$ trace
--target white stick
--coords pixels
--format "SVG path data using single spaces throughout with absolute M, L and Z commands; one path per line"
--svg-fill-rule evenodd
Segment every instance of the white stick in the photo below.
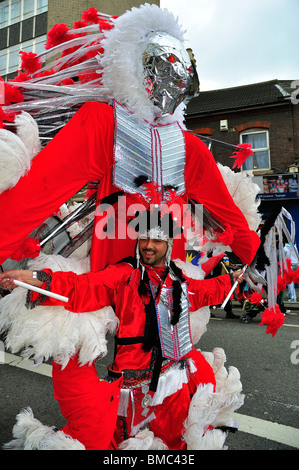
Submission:
M 58 294 L 53 293 L 48 291 L 31 285 L 17 280 L 14 280 L 14 282 L 17 286 L 22 287 L 47 296 L 60 300 L 64 302 L 68 302 L 68 297 L 65 297 Z
M 238 284 L 238 280 L 236 280 L 230 291 L 225 299 L 222 304 L 220 308 L 224 309 L 224 308 L 228 302 L 232 294 L 236 288 Z M 243 274 L 247 268 L 247 265 L 245 265 L 242 269 L 242 271 L 238 277 L 237 279 L 239 279 Z

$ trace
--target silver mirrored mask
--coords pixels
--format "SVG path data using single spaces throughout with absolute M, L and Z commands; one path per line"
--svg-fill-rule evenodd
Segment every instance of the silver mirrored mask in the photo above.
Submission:
M 148 35 L 148 43 L 143 55 L 143 64 L 145 72 L 145 87 L 151 100 L 157 106 L 165 113 L 173 113 L 177 107 L 184 99 L 187 95 L 190 87 L 192 75 L 192 65 L 188 54 L 183 45 L 180 41 L 166 33 L 162 32 L 156 32 Z

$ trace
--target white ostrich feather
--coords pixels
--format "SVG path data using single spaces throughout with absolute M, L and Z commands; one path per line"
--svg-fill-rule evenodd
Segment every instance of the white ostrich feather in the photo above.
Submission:
M 147 35 L 153 31 L 163 31 L 183 42 L 184 34 L 176 18 L 167 9 L 161 9 L 156 5 L 146 3 L 138 8 L 134 8 L 122 15 L 114 21 L 114 27 L 106 33 L 106 37 L 101 41 L 105 51 L 102 56 L 98 56 L 99 64 L 103 70 L 102 81 L 104 94 L 112 97 L 132 111 L 136 117 L 152 123 L 161 112 L 148 98 L 143 82 L 144 78 L 144 72 L 142 64 L 142 58 L 147 42 Z M 162 117 L 159 122 L 167 123 L 178 120 L 182 123 L 184 104 L 176 110 L 173 116 L 169 115 Z M 131 74 L 133 69 L 135 73 Z
M 212 431 L 208 430 L 209 426 L 216 427 L 228 426 L 229 427 L 238 427 L 234 416 L 234 412 L 243 405 L 244 399 L 242 392 L 242 386 L 239 372 L 235 367 L 231 367 L 227 370 L 224 365 L 226 358 L 223 348 L 216 348 L 211 352 L 201 352 L 212 367 L 215 375 L 216 383 L 216 389 L 214 393 L 212 384 L 200 385 L 192 399 L 189 409 L 188 417 L 185 423 L 185 427 L 186 431 L 184 437 L 190 450 L 214 449 L 223 448 L 220 445 L 223 440 L 223 436 L 218 428 Z
M 17 134 L 24 144 L 26 148 L 31 160 L 34 158 L 41 149 L 41 146 L 39 138 L 39 133 L 38 126 L 36 122 L 30 114 L 24 111 L 17 115 L 15 119 L 15 123 L 17 130 Z
M 1 193 L 15 186 L 21 177 L 25 175 L 30 170 L 31 161 L 40 149 L 37 124 L 31 116 L 25 112 L 23 112 L 15 118 L 15 122 L 17 130 L 16 134 L 5 129 L 0 129 L 0 172 L 1 176 L 0 181 L 0 193 Z
M 17 415 L 17 421 L 13 429 L 13 435 L 14 439 L 8 443 L 4 445 L 4 449 L 9 450 L 85 450 L 85 447 L 79 441 L 68 436 L 62 431 L 56 431 L 51 427 L 43 425 L 40 421 L 35 418 L 30 407 L 28 407 Z
M 135 437 L 127 439 L 120 444 L 118 448 L 120 450 L 168 450 L 168 448 L 163 442 L 160 438 L 156 438 L 153 433 L 153 432 L 146 429 L 138 432 Z
M 27 291 L 21 288 L 16 288 L 11 294 L 0 300 L 0 331 L 6 332 L 6 347 L 14 353 L 21 353 L 22 357 L 37 360 L 42 356 L 47 360 L 52 356 L 64 369 L 72 355 L 79 353 L 79 364 L 90 364 L 97 358 L 107 355 L 107 343 L 106 336 L 109 331 L 112 335 L 116 330 L 118 321 L 111 306 L 93 312 L 79 313 L 69 312 L 63 307 L 45 307 L 39 306 L 32 310 L 28 310 L 25 306 L 26 295 Z M 67 259 L 57 255 L 49 256 L 42 254 L 30 263 L 31 269 L 37 269 L 50 268 L 54 271 L 72 271 L 79 274 L 89 271 L 89 260 L 72 258 Z

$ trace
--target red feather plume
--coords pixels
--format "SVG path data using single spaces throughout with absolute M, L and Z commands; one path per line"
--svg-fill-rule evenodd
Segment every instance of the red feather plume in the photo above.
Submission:
M 214 243 L 220 243 L 224 245 L 224 246 L 231 245 L 231 244 L 233 240 L 233 233 L 230 225 L 226 225 L 225 228 L 226 229 L 222 232 L 217 232 L 216 235 L 217 235 L 216 239 L 212 240 L 210 240 Z
M 247 158 L 251 155 L 253 155 L 253 151 L 251 149 L 251 145 L 247 143 L 243 143 L 245 144 L 239 144 L 235 152 L 228 158 L 235 158 L 235 161 L 233 165 L 233 168 L 241 168 L 241 167 Z
M 65 42 L 70 40 L 74 37 L 73 36 L 68 34 L 70 30 L 66 24 L 60 23 L 62 24 L 57 24 L 52 27 L 49 31 L 47 37 L 47 42 L 45 45 L 45 49 L 49 49 Z
M 95 7 L 91 7 L 87 10 L 82 12 L 82 16 L 81 17 L 82 21 L 83 21 L 90 24 L 93 23 L 98 23 L 99 19 L 98 15 L 98 11 Z
M 265 324 L 266 326 L 267 324 L 266 333 L 270 334 L 274 337 L 280 327 L 283 325 L 284 321 L 284 315 L 280 310 L 278 304 L 276 304 L 274 308 L 267 308 L 262 314 L 262 320 L 260 324 L 261 325 Z
M 35 238 L 28 237 L 28 238 L 24 240 L 16 251 L 11 255 L 11 259 L 18 261 L 20 261 L 23 259 L 30 258 L 34 258 L 38 257 L 41 251 L 41 248 L 39 240 Z
M 31 75 L 35 72 L 36 72 L 41 69 L 42 64 L 42 60 L 38 57 L 36 53 L 23 51 L 20 51 L 19 54 L 21 58 L 21 67 L 27 74 Z

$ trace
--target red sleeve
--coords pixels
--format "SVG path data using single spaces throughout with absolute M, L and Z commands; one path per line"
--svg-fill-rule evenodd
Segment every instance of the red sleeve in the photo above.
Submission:
M 130 271 L 129 266 L 111 265 L 101 271 L 97 272 L 91 272 L 79 275 L 72 272 L 53 272 L 49 269 L 42 270 L 47 273 L 51 279 L 49 291 L 70 298 L 67 303 L 47 296 L 41 305 L 45 306 L 63 306 L 67 310 L 74 312 L 87 312 L 97 310 L 107 306 L 114 306 L 119 288 L 122 281 L 127 278 Z
M 204 306 L 217 305 L 224 301 L 231 288 L 231 280 L 229 275 L 223 275 L 215 278 L 200 280 L 196 280 L 188 278 L 188 287 L 189 299 L 191 303 L 191 311 L 195 311 Z
M 100 180 L 103 176 L 112 167 L 114 121 L 112 107 L 105 104 L 89 102 L 83 105 L 74 116 L 64 127 L 34 159 L 30 170 L 25 176 L 21 178 L 15 187 L 0 194 L 0 210 L 1 216 L 0 239 L 0 264 L 4 262 L 27 236 L 86 184 L 90 181 Z
M 186 149 L 186 164 L 185 173 L 186 189 L 188 196 L 204 206 L 216 219 L 224 224 L 229 224 L 232 230 L 234 238 L 231 244 L 231 248 L 236 255 L 242 260 L 243 264 L 250 264 L 259 246 L 260 240 L 257 234 L 253 231 L 249 229 L 248 224 L 244 216 L 240 210 L 235 204 L 225 184 L 215 161 L 212 155 L 204 143 L 197 137 L 185 131 Z

